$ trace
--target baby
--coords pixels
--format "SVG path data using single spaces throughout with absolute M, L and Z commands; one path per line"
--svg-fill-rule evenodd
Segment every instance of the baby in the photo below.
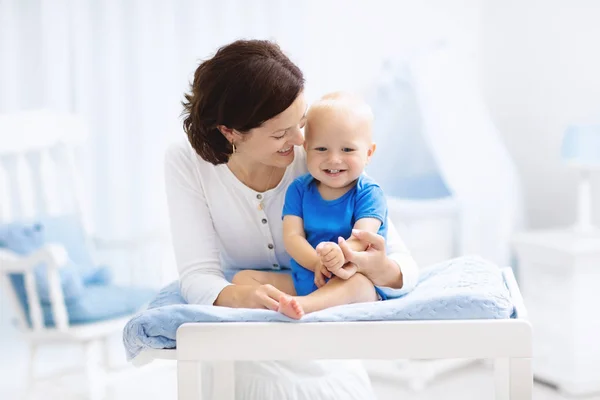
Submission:
M 309 108 L 305 130 L 305 147 L 309 174 L 297 178 L 288 188 L 283 209 L 283 227 L 285 248 L 292 258 L 292 276 L 258 271 L 242 271 L 234 279 L 234 283 L 269 283 L 288 294 L 279 300 L 279 311 L 290 318 L 299 319 L 305 314 L 337 305 L 373 301 L 386 296 L 367 278 L 358 272 L 356 266 L 346 262 L 340 243 L 346 239 L 350 248 L 356 251 L 365 251 L 365 245 L 351 235 L 353 229 L 367 230 L 387 237 L 387 209 L 383 190 L 372 180 L 362 173 L 377 147 L 372 141 L 372 128 L 373 116 L 369 106 L 357 97 L 346 93 L 333 93 L 323 97 Z

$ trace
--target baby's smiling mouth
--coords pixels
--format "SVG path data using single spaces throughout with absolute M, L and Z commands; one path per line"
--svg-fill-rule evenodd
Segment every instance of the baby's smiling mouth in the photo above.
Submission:
M 323 170 L 326 174 L 333 175 L 339 174 L 346 171 L 342 169 L 325 169 Z

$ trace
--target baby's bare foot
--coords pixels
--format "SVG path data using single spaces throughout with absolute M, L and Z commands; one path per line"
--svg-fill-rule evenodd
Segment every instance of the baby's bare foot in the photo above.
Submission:
M 279 305 L 278 312 L 279 312 L 291 318 L 296 319 L 300 319 L 304 315 L 304 311 L 299 302 L 293 297 L 287 295 L 283 295 L 279 300 Z

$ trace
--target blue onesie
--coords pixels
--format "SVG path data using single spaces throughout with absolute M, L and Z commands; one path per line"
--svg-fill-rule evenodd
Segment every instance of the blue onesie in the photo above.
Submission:
M 303 219 L 305 233 L 307 241 L 315 248 L 320 242 L 338 242 L 338 237 L 349 238 L 353 227 L 356 221 L 363 218 L 376 218 L 382 223 L 377 233 L 387 239 L 387 208 L 384 193 L 377 183 L 365 175 L 359 177 L 354 187 L 338 199 L 332 200 L 323 200 L 317 188 L 317 182 L 309 173 L 296 179 L 288 188 L 283 209 L 283 216 L 294 215 Z M 297 295 L 304 296 L 314 291 L 318 288 L 314 283 L 314 272 L 304 268 L 292 259 L 291 266 L 293 279 Z M 376 290 L 380 296 L 384 297 L 380 290 Z

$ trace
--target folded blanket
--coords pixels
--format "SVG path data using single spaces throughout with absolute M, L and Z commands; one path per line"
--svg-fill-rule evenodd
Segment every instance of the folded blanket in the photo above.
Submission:
M 175 348 L 176 331 L 180 325 L 189 322 L 234 322 L 238 321 L 259 322 L 271 321 L 297 323 L 318 322 L 413 320 L 497 319 L 514 317 L 514 308 L 501 271 L 497 266 L 479 257 L 469 257 L 457 258 L 434 265 L 423 270 L 418 283 L 414 290 L 398 298 L 379 302 L 345 305 L 331 308 L 306 315 L 300 320 L 293 320 L 277 312 L 268 310 L 242 309 L 186 304 L 180 293 L 178 282 L 174 282 L 163 289 L 145 311 L 140 312 L 128 322 L 123 333 L 123 338 L 128 360 L 134 359 L 143 349 L 166 349 Z

